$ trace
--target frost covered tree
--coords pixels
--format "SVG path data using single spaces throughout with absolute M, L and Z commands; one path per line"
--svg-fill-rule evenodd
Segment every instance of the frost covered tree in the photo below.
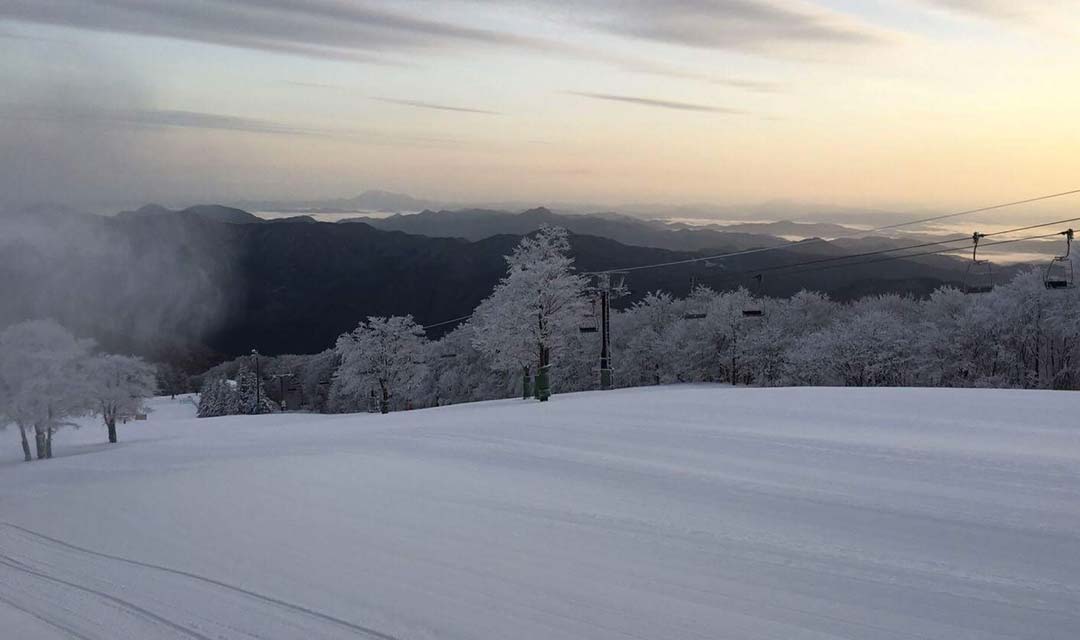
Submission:
M 206 377 L 200 390 L 197 416 L 201 418 L 240 414 L 239 403 L 239 397 L 236 391 L 235 382 L 218 375 Z
M 156 366 L 157 390 L 164 395 L 169 395 L 175 399 L 176 395 L 188 392 L 188 378 L 181 369 L 171 364 L 162 363 Z
M 418 398 L 427 372 L 426 353 L 426 339 L 423 328 L 415 322 L 411 316 L 370 317 L 354 330 L 339 337 L 335 348 L 341 359 L 341 364 L 335 376 L 333 394 L 345 401 L 351 400 L 354 405 L 345 404 L 343 408 L 359 408 L 374 390 L 380 413 L 389 413 L 392 404 L 404 408 L 411 408 Z
M 806 336 L 797 349 L 794 359 L 815 384 L 841 384 L 847 386 L 893 386 L 911 382 L 913 336 L 910 328 L 895 315 L 881 310 L 870 310 L 854 315 L 823 330 Z
M 279 408 L 268 395 L 262 381 L 253 370 L 245 364 L 241 364 L 237 373 L 235 390 L 237 407 L 237 413 L 250 415 L 277 412 Z
M 74 426 L 72 418 L 86 413 L 92 409 L 92 395 L 88 384 L 87 363 L 92 342 L 77 338 L 53 320 L 33 320 L 10 326 L 0 334 L 0 380 L 5 393 L 0 400 L 0 413 L 6 422 L 15 424 L 19 430 L 24 457 L 28 461 L 32 458 L 27 434 L 33 430 L 37 459 L 52 458 L 52 435 L 62 426 Z
M 117 443 L 117 433 L 116 424 L 119 419 L 130 417 L 145 410 L 143 406 L 144 401 L 156 393 L 157 383 L 156 378 L 157 372 L 153 366 L 138 358 L 112 354 L 101 354 L 90 359 L 87 368 L 89 386 L 94 405 L 94 411 L 101 416 L 107 429 L 109 443 Z
M 616 314 L 613 324 L 614 341 L 613 348 L 618 357 L 621 384 L 638 385 L 655 385 L 689 380 L 688 373 L 685 369 L 687 352 L 687 321 L 683 318 L 685 314 L 684 305 L 665 292 L 652 292 L 625 312 Z
M 506 377 L 494 372 L 490 360 L 474 346 L 474 330 L 471 325 L 465 324 L 448 333 L 439 340 L 430 344 L 428 359 L 430 364 L 425 383 L 427 403 L 433 406 L 508 397 L 513 393 L 512 384 Z
M 693 291 L 689 303 L 693 309 L 705 309 L 706 317 L 689 326 L 691 347 L 689 367 L 695 379 L 728 382 L 732 384 L 748 382 L 749 370 L 746 353 L 750 345 L 749 334 L 758 329 L 759 321 L 745 318 L 743 311 L 755 305 L 749 292 L 743 288 L 730 292 L 717 293 L 705 287 L 698 287 Z
M 535 370 L 538 399 L 546 400 L 550 390 L 549 365 L 557 360 L 581 323 L 586 307 L 584 296 L 587 279 L 574 273 L 567 231 L 561 228 L 546 226 L 530 236 L 524 237 L 507 258 L 507 273 L 496 286 L 492 294 L 477 307 L 470 321 L 474 335 L 474 346 L 490 359 L 495 369 L 510 372 L 521 372 L 523 381 L 523 396 L 527 396 L 529 372 Z

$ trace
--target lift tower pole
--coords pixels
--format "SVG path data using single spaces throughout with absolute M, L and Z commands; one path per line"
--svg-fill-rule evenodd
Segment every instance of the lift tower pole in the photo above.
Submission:
M 610 353 L 610 277 L 605 273 L 601 279 L 600 296 L 601 318 L 601 349 L 599 366 L 600 370 L 600 390 L 606 390 L 612 388 L 612 373 Z

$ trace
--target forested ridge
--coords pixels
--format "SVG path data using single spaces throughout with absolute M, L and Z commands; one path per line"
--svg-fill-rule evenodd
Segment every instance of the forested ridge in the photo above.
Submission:
M 721 292 L 700 284 L 684 298 L 654 290 L 622 310 L 613 310 L 610 322 L 613 385 L 624 387 L 693 382 L 714 382 L 741 385 L 903 386 L 1080 389 L 1080 295 L 1076 288 L 1047 288 L 1042 269 L 1032 268 L 978 295 L 946 285 L 925 298 L 892 294 L 867 296 L 853 301 L 836 301 L 819 292 L 802 291 L 786 299 L 759 295 L 743 287 Z M 412 317 L 371 317 L 338 338 L 336 345 L 314 356 L 289 356 L 271 360 L 266 366 L 287 375 L 311 408 L 322 411 L 393 410 L 525 395 L 597 389 L 600 344 L 594 281 L 575 270 L 566 233 L 551 229 L 523 240 L 507 259 L 506 275 L 471 316 L 453 322 L 454 329 L 433 340 Z M 245 358 L 210 371 L 207 380 L 226 378 Z

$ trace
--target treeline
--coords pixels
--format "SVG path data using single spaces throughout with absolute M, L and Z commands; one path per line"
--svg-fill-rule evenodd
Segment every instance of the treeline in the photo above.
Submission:
M 1076 289 L 1046 289 L 1040 271 L 1030 270 L 984 294 L 969 295 L 952 288 L 940 289 L 924 300 L 887 294 L 839 304 L 816 292 L 802 292 L 788 299 L 757 298 L 745 289 L 721 293 L 699 286 L 684 300 L 659 291 L 611 316 L 611 344 L 615 386 L 623 387 L 688 382 L 716 382 L 758 386 L 797 385 L 978 387 L 1080 389 L 1080 295 Z M 388 411 L 525 395 L 544 399 L 551 393 L 597 388 L 600 333 L 581 331 L 596 324 L 590 280 L 574 272 L 564 231 L 549 228 L 525 238 L 507 261 L 507 274 L 469 319 L 438 340 L 430 340 L 410 317 L 370 318 L 339 339 L 335 347 L 315 356 L 287 356 L 267 361 L 268 370 L 301 388 L 304 409 L 327 412 Z M 209 379 L 223 380 L 220 370 Z

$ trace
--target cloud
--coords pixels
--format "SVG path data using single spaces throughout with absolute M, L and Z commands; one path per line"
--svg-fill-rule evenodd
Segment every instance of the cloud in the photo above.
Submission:
M 635 0 L 625 4 L 623 11 L 607 16 L 600 24 L 609 31 L 641 38 L 697 47 L 737 49 L 759 49 L 777 45 L 814 43 L 869 44 L 879 42 L 881 38 L 873 29 L 824 10 L 807 8 L 793 9 L 786 5 L 758 0 L 673 0 L 663 3 Z
M 175 110 L 129 109 L 119 109 L 88 107 L 67 107 L 36 105 L 0 105 L 0 119 L 68 123 L 84 125 L 91 124 L 140 128 L 188 128 L 288 135 L 330 135 L 331 132 L 289 125 L 271 121 L 228 115 Z
M 1042 0 L 1038 2 L 1018 2 L 1014 0 L 921 0 L 923 5 L 943 10 L 954 14 L 996 21 L 1001 24 L 1024 28 L 1035 28 L 1048 33 L 1075 34 L 1075 26 L 1080 20 L 1080 6 L 1073 0 Z
M 381 102 L 425 109 L 476 114 L 491 115 L 504 115 L 499 112 L 481 109 L 446 105 L 414 100 L 375 97 L 371 99 Z
M 756 91 L 764 83 L 696 74 L 649 60 L 616 54 L 590 46 L 532 36 L 526 31 L 495 30 L 429 18 L 416 8 L 410 13 L 400 4 L 391 9 L 345 0 L 110 0 L 6 0 L 0 4 L 0 19 L 88 30 L 168 38 L 300 56 L 333 59 L 380 65 L 402 65 L 401 57 L 469 47 L 496 47 L 605 63 L 625 70 L 714 83 Z M 571 17 L 577 25 L 621 36 L 698 47 L 761 51 L 783 44 L 828 43 L 865 44 L 882 40 L 882 34 L 865 25 L 821 9 L 775 4 L 775 0 L 624 0 L 580 0 Z M 562 0 L 518 0 L 545 13 L 566 6 Z
M 339 90 L 343 87 L 336 85 L 324 83 L 311 82 L 286 80 L 281 82 L 284 84 L 297 87 L 306 88 L 326 89 L 335 90 Z
M 922 0 L 925 4 L 955 12 L 1004 19 L 1028 18 L 1035 12 L 1029 7 L 1024 7 L 1019 3 L 1008 0 L 1004 1 L 996 0 Z
M 686 111 L 717 113 L 732 115 L 744 115 L 748 112 L 740 110 L 699 104 L 632 96 L 588 92 L 568 91 L 567 94 L 598 100 L 621 102 L 650 107 Z
M 452 138 L 360 129 L 326 129 L 231 115 L 177 110 L 104 108 L 95 106 L 69 107 L 56 107 L 41 105 L 0 105 L 0 121 L 33 121 L 55 123 L 62 125 L 65 131 L 103 129 L 138 130 L 175 128 L 321 138 L 376 145 L 435 147 L 454 147 L 468 145 L 466 141 Z
M 543 48 L 543 43 L 528 37 L 437 21 L 341 0 L 192 0 L 185 2 L 165 0 L 6 0 L 0 6 L 0 19 L 52 25 L 79 29 L 171 38 L 290 54 L 378 63 L 391 62 L 380 55 L 389 52 L 409 52 L 443 47 L 463 43 Z
M 847 15 L 805 2 L 772 0 L 632 0 L 578 0 L 568 17 L 594 29 L 622 36 L 690 47 L 758 52 L 801 46 L 840 45 L 864 46 L 885 43 L 896 37 L 889 32 Z M 566 6 L 562 0 L 518 0 L 549 11 L 558 11 Z

